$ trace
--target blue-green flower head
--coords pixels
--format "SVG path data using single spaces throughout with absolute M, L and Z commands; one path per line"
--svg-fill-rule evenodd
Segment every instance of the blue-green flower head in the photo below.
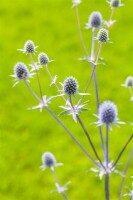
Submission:
M 42 54 L 41 52 L 38 56 L 38 61 L 40 65 L 47 65 L 49 61 L 49 59 L 47 55 L 48 54 L 46 54 L 42 52 Z
M 19 62 L 15 65 L 14 70 L 14 76 L 15 74 L 16 78 L 21 79 L 25 79 L 29 76 L 29 72 L 27 67 L 24 63 L 20 62 Z
M 100 28 L 102 23 L 102 16 L 100 12 L 96 11 L 95 11 L 93 12 L 92 12 L 90 16 L 87 24 L 86 25 L 87 30 L 89 28 Z
M 65 80 L 63 84 L 63 91 L 64 93 L 69 95 L 70 96 L 76 94 L 78 89 L 78 85 L 77 80 L 73 77 L 69 77 L 66 79 Z
M 99 30 L 97 38 L 99 42 L 104 43 L 106 43 L 109 39 L 108 34 L 108 30 L 104 28 L 103 28 Z
M 50 168 L 55 166 L 56 164 L 56 160 L 53 154 L 49 152 L 45 152 L 42 156 L 42 161 L 43 165 Z

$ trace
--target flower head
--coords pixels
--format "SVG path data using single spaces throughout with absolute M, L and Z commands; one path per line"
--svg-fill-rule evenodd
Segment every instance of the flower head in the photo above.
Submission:
M 126 79 L 124 84 L 122 84 L 122 86 L 127 87 L 133 87 L 133 77 L 132 76 L 128 76 Z
M 116 105 L 113 102 L 109 101 L 105 101 L 101 106 L 100 104 L 99 111 L 97 116 L 98 118 L 98 122 L 95 123 L 99 126 L 100 126 L 104 124 L 105 124 L 110 127 L 110 124 L 122 123 L 121 124 L 124 122 L 119 122 L 117 116 L 118 113 Z
M 94 12 L 92 12 L 90 16 L 87 25 L 86 23 L 86 27 L 87 29 L 92 28 L 100 28 L 102 23 L 102 16 L 100 12 L 96 11 Z
M 106 1 L 110 4 L 111 8 L 116 8 L 124 5 L 122 3 L 121 5 L 121 0 L 113 0 L 109 1 Z
M 109 40 L 108 35 L 108 30 L 104 28 L 103 28 L 99 30 L 97 38 L 99 42 L 104 43 L 105 43 Z
M 51 152 L 45 152 L 42 156 L 42 161 L 43 165 L 41 166 L 42 170 L 46 170 L 44 169 L 49 168 L 52 170 L 55 169 L 53 168 L 61 165 L 63 164 L 59 163 L 57 165 L 55 157 Z
M 71 6 L 73 7 L 78 6 L 81 2 L 81 0 L 72 0 L 73 5 Z
M 78 85 L 77 80 L 73 77 L 69 77 L 66 79 L 65 80 L 63 84 L 63 91 L 64 93 L 69 95 L 70 96 L 76 94 L 78 89 Z
M 24 49 L 19 49 L 17 50 L 21 51 L 26 54 L 34 54 L 36 52 L 36 48 L 39 46 L 35 46 L 33 41 L 29 40 L 27 41 L 26 41 L 24 45 Z
M 48 56 L 44 53 L 40 53 L 38 56 L 38 61 L 40 65 L 46 65 L 49 61 L 49 60 Z
M 10 76 L 14 77 L 16 82 L 15 81 L 14 87 L 19 81 L 24 80 L 25 80 L 32 77 L 33 74 L 29 73 L 29 71 L 27 67 L 24 63 L 20 62 L 18 62 L 14 67 L 14 74 Z

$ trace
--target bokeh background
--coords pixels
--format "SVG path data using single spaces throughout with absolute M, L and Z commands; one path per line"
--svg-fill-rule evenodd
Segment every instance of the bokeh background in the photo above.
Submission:
M 56 74 L 59 76 L 58 81 L 63 82 L 66 77 L 71 75 L 77 78 L 80 86 L 78 91 L 83 92 L 87 82 L 91 73 L 91 68 L 90 63 L 79 61 L 79 58 L 84 56 L 79 37 L 76 19 L 75 10 L 71 8 L 72 4 L 71 0 L 1 0 L 0 5 L 0 110 L 0 199 L 3 200 L 58 200 L 63 199 L 61 195 L 56 193 L 50 194 L 50 191 L 55 189 L 55 182 L 49 170 L 41 171 L 41 155 L 46 151 L 52 152 L 55 156 L 58 162 L 64 163 L 64 166 L 56 169 L 56 172 L 62 185 L 70 180 L 71 182 L 67 194 L 70 200 L 104 199 L 104 180 L 100 181 L 93 173 L 86 173 L 93 165 L 71 139 L 49 114 L 45 109 L 41 114 L 39 110 L 30 111 L 26 109 L 38 103 L 29 92 L 22 81 L 16 87 L 12 88 L 13 80 L 9 75 L 13 73 L 13 67 L 19 60 L 30 65 L 30 58 L 16 49 L 23 48 L 25 41 L 30 39 L 38 46 L 37 53 L 34 57 L 36 62 L 38 53 L 43 51 L 48 54 L 49 58 L 55 61 L 48 66 L 53 76 Z M 111 160 L 115 160 L 118 154 L 127 140 L 133 132 L 133 128 L 130 124 L 133 120 L 133 104 L 130 100 L 129 90 L 120 86 L 125 81 L 126 77 L 133 74 L 133 16 L 132 14 L 133 0 L 123 1 L 125 6 L 115 10 L 114 19 L 118 19 L 109 32 L 110 40 L 114 43 L 108 43 L 103 46 L 101 56 L 105 58 L 106 65 L 99 65 L 97 68 L 97 74 L 99 87 L 100 101 L 111 100 L 115 102 L 118 108 L 119 114 L 119 119 L 128 123 L 120 128 L 114 127 L 109 134 L 110 142 L 109 146 L 110 152 L 109 156 Z M 93 11 L 100 11 L 104 19 L 108 20 L 111 12 L 108 4 L 103 0 L 83 0 L 79 7 L 79 12 L 84 39 L 89 53 L 91 46 L 91 30 L 85 30 L 85 24 L 88 20 L 89 15 Z M 102 154 L 98 130 L 96 126 L 91 124 L 97 120 L 92 114 L 96 114 L 96 107 L 93 80 L 89 89 L 90 94 L 88 106 L 88 112 L 82 113 L 81 116 L 88 130 L 102 159 Z M 93 154 L 87 140 L 80 126 L 74 122 L 70 116 L 61 116 L 60 118 L 79 140 L 93 157 Z M 50 82 L 45 70 L 41 69 L 40 74 L 43 92 L 49 96 L 57 94 L 56 88 L 49 86 Z M 112 173 L 110 184 L 110 191 L 112 200 L 118 199 L 121 176 Z M 133 144 L 130 144 L 123 155 L 119 163 L 118 169 L 123 171 Z M 59 98 L 52 102 L 50 106 L 54 113 L 59 114 L 61 110 L 58 106 L 64 105 L 63 99 Z M 131 180 L 130 176 L 133 175 L 133 161 L 128 171 L 125 186 L 131 186 Z M 31 80 L 31 85 L 39 95 L 36 78 Z M 123 192 L 128 192 L 125 188 Z

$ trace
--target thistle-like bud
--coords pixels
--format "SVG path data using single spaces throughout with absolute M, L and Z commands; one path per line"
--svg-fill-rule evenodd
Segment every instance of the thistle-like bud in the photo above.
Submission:
M 24 63 L 20 62 L 19 62 L 15 65 L 14 69 L 14 73 L 16 77 L 16 78 L 21 79 L 25 79 L 29 76 L 29 72 L 27 67 Z
M 121 2 L 120 0 L 111 0 L 110 4 L 112 8 L 113 6 L 115 8 L 120 6 Z
M 42 156 L 42 162 L 45 167 L 49 167 L 50 168 L 55 166 L 56 164 L 56 160 L 53 154 L 49 152 L 45 152 Z
M 27 43 L 24 44 L 24 52 L 27 54 L 31 53 L 35 53 L 35 46 L 33 41 L 29 40 L 25 42 Z
M 49 59 L 47 55 L 46 54 L 42 52 L 42 54 L 41 52 L 38 56 L 38 61 L 40 65 L 47 65 L 47 64 L 49 61 Z
M 128 76 L 125 82 L 125 87 L 133 87 L 133 77 L 132 76 Z
M 104 43 L 108 41 L 108 30 L 104 28 L 103 28 L 101 29 L 100 29 L 98 33 L 98 37 L 97 37 L 99 42 L 100 42 Z
M 76 79 L 72 77 L 68 77 L 67 80 L 66 78 L 63 84 L 63 89 L 64 93 L 70 95 L 68 96 L 73 95 L 76 93 L 77 93 L 78 88 L 78 84 Z
M 117 120 L 117 112 L 118 114 L 116 106 L 113 102 L 109 101 L 105 101 L 101 106 L 100 104 L 98 116 L 99 120 L 100 123 L 102 124 L 106 123 L 105 124 L 109 125 L 111 123 L 115 123 Z
M 86 23 L 86 28 L 100 28 L 102 23 L 102 16 L 100 12 L 96 11 L 94 12 L 92 12 L 90 16 L 87 25 Z

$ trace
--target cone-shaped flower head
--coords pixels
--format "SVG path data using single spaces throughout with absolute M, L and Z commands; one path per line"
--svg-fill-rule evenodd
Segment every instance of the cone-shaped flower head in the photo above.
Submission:
M 133 87 L 133 77 L 132 76 L 128 76 L 126 79 L 125 84 L 124 84 L 121 86 L 128 87 Z
M 49 152 L 45 152 L 42 156 L 42 161 L 43 165 L 50 168 L 55 166 L 56 164 L 56 160 L 53 154 Z
M 33 41 L 29 40 L 25 42 L 27 43 L 24 44 L 24 50 L 26 53 L 27 54 L 31 53 L 35 53 L 35 46 Z
M 117 8 L 121 6 L 124 6 L 124 4 L 121 4 L 121 0 L 109 0 L 111 1 L 107 1 L 110 5 L 112 9 L 115 8 Z
M 99 30 L 97 39 L 98 39 L 99 42 L 106 43 L 108 40 L 108 30 L 104 28 L 103 28 Z
M 43 52 L 39 54 L 38 57 L 38 61 L 40 65 L 47 65 L 49 61 L 49 60 L 48 56 L 44 53 Z
M 110 4 L 112 8 L 113 7 L 119 7 L 121 3 L 121 1 L 119 0 L 111 0 Z
M 31 78 L 33 77 L 34 73 L 29 72 L 28 68 L 27 67 L 24 63 L 20 62 L 18 62 L 14 67 L 14 74 L 10 75 L 14 78 L 15 78 L 15 82 L 13 86 L 13 87 L 17 84 L 22 80 L 25 80 L 26 82 L 26 79 Z
M 63 84 L 63 91 L 64 93 L 70 95 L 68 96 L 76 94 L 78 89 L 78 85 L 77 80 L 73 77 L 69 77 L 66 79 L 65 80 Z
M 118 113 L 116 105 L 113 102 L 109 101 L 105 101 L 104 103 L 100 105 L 97 117 L 98 117 L 98 122 L 94 123 L 97 124 L 99 126 L 103 125 L 104 124 L 111 128 L 111 124 L 125 124 L 124 122 L 120 122 L 117 117 Z
M 29 72 L 28 69 L 24 63 L 20 62 L 19 62 L 15 65 L 14 70 L 14 76 L 15 74 L 16 78 L 21 79 L 25 79 L 29 76 Z
M 87 24 L 86 25 L 87 30 L 89 28 L 100 28 L 102 23 L 102 16 L 100 12 L 96 11 L 94 12 L 92 12 L 90 16 Z

